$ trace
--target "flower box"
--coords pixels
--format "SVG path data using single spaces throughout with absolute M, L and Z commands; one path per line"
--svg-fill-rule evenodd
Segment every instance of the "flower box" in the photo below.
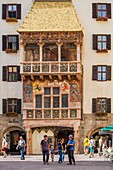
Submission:
M 6 22 L 17 22 L 19 21 L 15 18 L 11 18 L 7 17 L 6 20 Z
M 15 117 L 19 115 L 15 112 L 7 112 L 6 115 L 10 117 Z
M 97 49 L 97 51 L 95 52 L 100 53 L 108 53 L 108 49 Z
M 96 21 L 108 21 L 108 18 L 106 17 L 100 17 L 96 18 Z
M 102 112 L 98 112 L 94 115 L 99 116 L 107 116 L 107 113 L 105 112 L 106 113 Z
M 4 50 L 7 52 L 5 53 L 17 53 L 17 50 L 9 49 Z

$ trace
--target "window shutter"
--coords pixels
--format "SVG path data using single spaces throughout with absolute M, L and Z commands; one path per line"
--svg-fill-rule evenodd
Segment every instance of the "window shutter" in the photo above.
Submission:
M 92 5 L 92 18 L 97 18 L 97 5 L 98 4 L 94 3 Z
M 96 100 L 97 102 L 96 98 L 93 98 L 92 101 L 92 113 L 96 113 L 96 102 L 97 104 Z
M 6 11 L 7 5 L 6 4 L 2 4 L 2 19 L 6 19 Z
M 109 97 L 107 100 L 107 113 L 111 113 L 111 99 Z
M 6 99 L 2 99 L 2 112 L 5 113 L 7 112 L 7 100 Z
M 110 18 L 111 18 L 111 4 L 107 4 L 107 17 Z
M 110 50 L 111 50 L 111 35 L 107 35 L 107 49 Z
M 97 80 L 97 66 L 92 66 L 92 80 Z
M 2 50 L 5 51 L 7 47 L 6 46 L 7 36 L 3 35 L 2 36 Z
M 17 99 L 17 113 L 19 113 L 20 115 L 21 111 L 21 99 Z
M 93 50 L 97 50 L 97 35 L 94 35 L 93 33 Z
M 17 81 L 21 81 L 20 68 L 20 66 L 17 66 Z
M 17 4 L 17 19 L 21 19 L 21 4 Z
M 19 35 L 16 35 L 16 49 L 19 50 Z
M 111 80 L 111 66 L 107 66 L 107 80 Z
M 4 66 L 2 68 L 2 81 L 6 81 L 7 79 L 7 68 L 8 67 Z

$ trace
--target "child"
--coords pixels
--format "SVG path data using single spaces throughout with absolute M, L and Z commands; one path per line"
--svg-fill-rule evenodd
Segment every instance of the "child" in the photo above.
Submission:
M 55 146 L 51 145 L 50 151 L 52 162 L 54 161 L 54 147 Z

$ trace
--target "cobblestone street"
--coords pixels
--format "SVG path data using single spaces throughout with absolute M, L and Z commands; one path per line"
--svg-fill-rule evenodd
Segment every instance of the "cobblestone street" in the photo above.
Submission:
M 13 156 L 7 157 L 5 160 L 1 155 L 0 160 L 0 170 L 36 170 L 34 169 L 41 170 L 75 170 L 112 170 L 113 168 L 113 164 L 110 164 L 109 160 L 105 159 L 105 161 L 103 157 L 100 157 L 96 155 L 94 158 L 88 158 L 88 156 L 80 155 L 75 155 L 76 161 L 76 165 L 72 165 L 72 166 L 67 165 L 67 156 L 66 154 L 65 160 L 66 161 L 61 164 L 58 164 L 57 161 L 58 157 L 56 154 L 55 158 L 55 162 L 51 162 L 51 160 L 50 159 L 49 165 L 43 165 L 42 160 L 42 156 L 26 156 L 26 157 L 25 161 L 21 161 L 19 157 L 20 156 Z

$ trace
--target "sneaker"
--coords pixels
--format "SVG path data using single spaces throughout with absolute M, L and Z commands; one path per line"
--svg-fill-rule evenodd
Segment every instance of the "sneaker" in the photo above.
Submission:
M 69 163 L 68 163 L 67 165 L 73 165 Z
M 48 161 L 47 164 L 48 165 L 49 165 Z

